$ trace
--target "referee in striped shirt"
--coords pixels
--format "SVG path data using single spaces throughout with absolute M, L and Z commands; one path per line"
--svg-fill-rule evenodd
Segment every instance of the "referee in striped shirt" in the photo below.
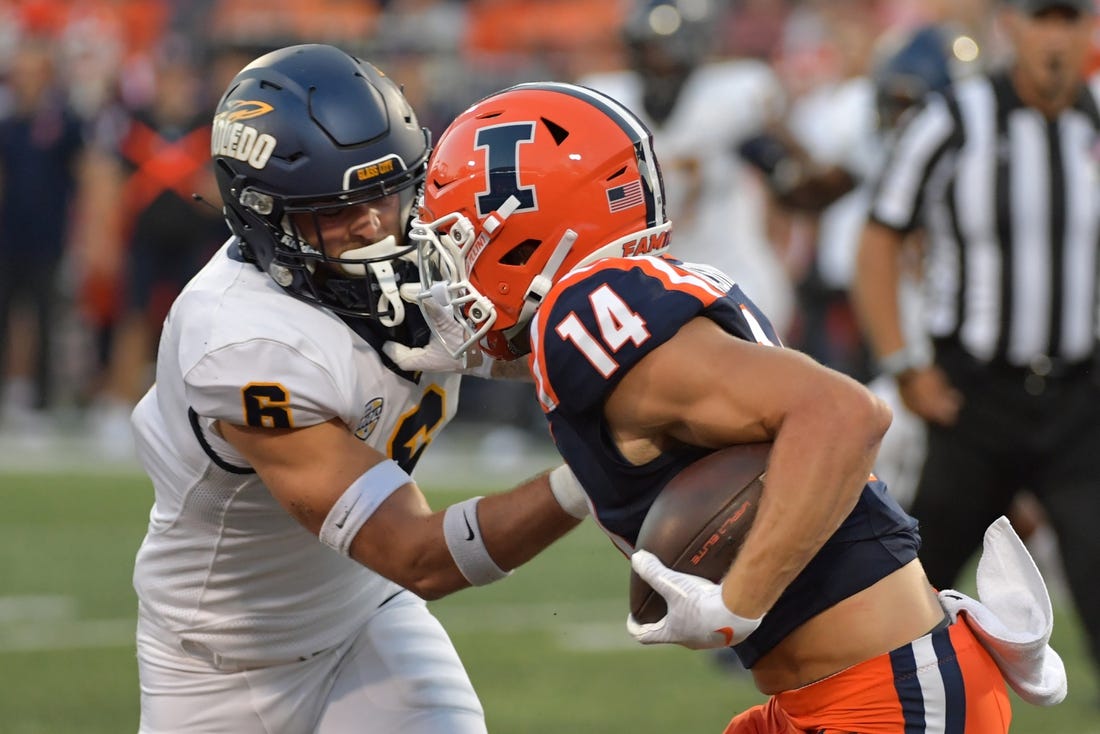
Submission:
M 881 370 L 896 377 L 902 400 L 928 424 L 928 451 L 911 512 L 921 521 L 921 558 L 932 584 L 940 588 L 954 587 L 959 572 L 979 546 L 986 526 L 1007 511 L 1018 490 L 1030 490 L 1042 503 L 1059 540 L 1068 581 L 1086 630 L 1093 659 L 1100 664 L 1100 588 L 1092 571 L 1100 562 L 1100 376 L 1096 367 L 1100 220 L 1100 81 L 1082 76 L 1093 20 L 1092 0 L 1006 0 L 1003 22 L 1015 52 L 1008 69 L 961 80 L 945 95 L 931 95 L 897 134 L 878 184 L 857 259 L 854 301 Z M 922 229 L 925 342 L 906 343 L 897 301 L 903 247 L 910 232 Z

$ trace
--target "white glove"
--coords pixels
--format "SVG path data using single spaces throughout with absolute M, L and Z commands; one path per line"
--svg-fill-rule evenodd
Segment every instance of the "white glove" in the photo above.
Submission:
M 640 644 L 676 643 L 691 649 L 702 649 L 726 647 L 741 642 L 759 627 L 764 617 L 749 619 L 732 613 L 722 600 L 721 586 L 701 577 L 668 569 L 653 553 L 640 549 L 630 557 L 633 570 L 666 600 L 668 611 L 666 616 L 657 622 L 642 624 L 629 615 L 626 628 Z
M 494 360 L 479 350 L 472 349 L 462 356 L 454 359 L 433 332 L 427 344 L 422 347 L 409 347 L 398 342 L 388 341 L 383 346 L 384 353 L 400 368 L 407 371 L 445 372 L 467 374 L 485 378 L 491 377 L 492 367 Z M 449 311 L 438 305 L 429 298 L 421 302 L 422 311 L 426 317 L 432 321 L 433 328 L 440 333 L 452 336 L 455 343 L 460 343 L 466 339 L 461 327 L 452 317 Z

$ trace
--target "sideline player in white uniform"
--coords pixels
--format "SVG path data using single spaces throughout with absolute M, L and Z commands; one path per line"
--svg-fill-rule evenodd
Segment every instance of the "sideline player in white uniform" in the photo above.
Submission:
M 396 85 L 372 66 L 330 46 L 308 45 L 285 48 L 259 58 L 236 75 L 217 108 L 211 148 L 232 237 L 178 297 L 165 324 L 154 386 L 132 413 L 138 454 L 155 487 L 155 503 L 133 575 L 140 606 L 137 639 L 143 733 L 342 733 L 352 731 L 458 734 L 486 732 L 482 708 L 449 638 L 423 601 L 499 579 L 575 526 L 588 510 L 583 494 L 565 467 L 501 493 L 433 512 L 409 474 L 424 450 L 455 412 L 460 375 L 401 370 L 379 348 L 389 339 L 413 371 L 430 333 L 418 308 L 403 305 L 398 289 L 407 280 L 417 289 L 415 254 L 404 232 L 429 153 L 429 138 Z M 483 359 L 481 375 L 494 363 Z
M 667 212 L 676 229 L 677 254 L 686 259 L 711 264 L 748 286 L 749 294 L 770 317 L 781 335 L 793 319 L 795 303 L 792 282 L 766 232 L 767 193 L 737 153 L 740 145 L 760 132 L 782 112 L 783 94 L 777 77 L 765 62 L 749 59 L 706 62 L 716 17 L 712 14 L 697 18 L 686 15 L 686 4 L 649 0 L 635 0 L 622 29 L 631 68 L 581 77 L 578 83 L 610 95 L 631 110 L 651 129 L 668 190 Z

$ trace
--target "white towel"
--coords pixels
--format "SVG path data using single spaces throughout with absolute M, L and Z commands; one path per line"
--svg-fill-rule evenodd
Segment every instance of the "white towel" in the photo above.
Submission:
M 955 590 L 940 591 L 939 598 L 953 623 L 961 611 L 966 613 L 965 620 L 994 659 L 1008 683 L 1023 700 L 1033 704 L 1047 706 L 1060 703 L 1067 694 L 1067 680 L 1063 660 L 1048 644 L 1053 626 L 1053 610 L 1045 583 L 1029 552 L 1007 519 L 1002 516 L 986 530 L 976 576 L 979 602 Z

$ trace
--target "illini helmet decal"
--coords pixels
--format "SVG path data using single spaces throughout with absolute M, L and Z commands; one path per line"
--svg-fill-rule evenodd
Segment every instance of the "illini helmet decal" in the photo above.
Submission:
M 438 334 L 455 357 L 477 344 L 494 357 L 508 359 L 527 353 L 526 328 L 550 285 L 574 267 L 601 257 L 657 253 L 667 248 L 670 225 L 665 216 L 663 184 L 648 128 L 613 98 L 580 86 L 556 83 L 531 83 L 514 86 L 483 99 L 458 117 L 441 137 L 429 162 L 421 208 L 409 236 L 420 245 L 421 299 L 431 299 L 434 307 L 448 308 L 462 328 L 463 339 L 457 343 Z

